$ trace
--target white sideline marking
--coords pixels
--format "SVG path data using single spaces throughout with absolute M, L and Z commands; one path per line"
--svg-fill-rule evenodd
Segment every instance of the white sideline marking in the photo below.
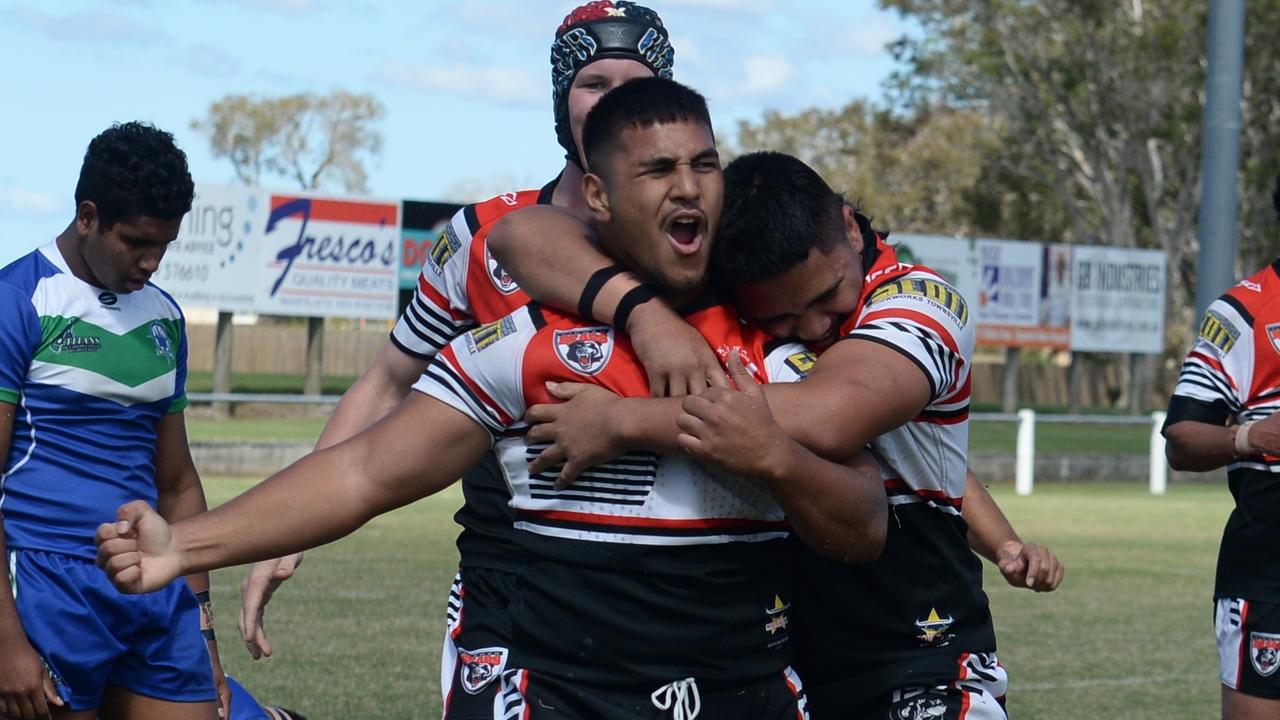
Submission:
M 1115 686 L 1130 686 L 1182 681 L 1189 681 L 1218 680 L 1215 674 L 1172 674 L 1168 675 L 1135 676 L 1116 678 L 1101 678 L 1070 680 L 1058 682 L 1043 682 L 1019 683 L 1015 680 L 1010 683 L 1010 691 L 1015 695 L 1018 691 L 1027 690 L 1035 691 L 1042 690 L 1075 689 L 1094 687 Z

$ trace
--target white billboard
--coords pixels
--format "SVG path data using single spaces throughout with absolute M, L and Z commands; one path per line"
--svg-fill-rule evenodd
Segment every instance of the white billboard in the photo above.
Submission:
M 1163 326 L 1167 285 L 1167 266 L 1165 254 L 1159 251 L 1087 246 L 1073 246 L 1073 286 L 1071 309 L 1072 348 L 1079 351 L 1158 353 L 1163 350 Z
M 260 190 L 246 187 L 197 184 L 191 211 L 183 218 L 178 237 L 169 247 L 153 279 L 156 284 L 173 295 L 182 306 L 214 308 L 233 312 L 252 312 L 255 308 L 257 255 L 262 238 L 263 211 L 267 194 Z

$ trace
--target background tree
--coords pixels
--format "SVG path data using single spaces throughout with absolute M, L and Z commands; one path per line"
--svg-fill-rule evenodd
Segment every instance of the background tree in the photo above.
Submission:
M 368 177 L 366 163 L 379 155 L 382 144 L 381 132 L 376 127 L 384 112 L 383 106 L 372 96 L 339 90 L 323 96 L 308 93 L 273 98 L 248 95 L 229 95 L 213 103 L 205 118 L 192 121 L 192 128 L 208 135 L 214 156 L 230 160 L 240 181 L 252 185 L 260 185 L 264 174 L 288 178 L 305 190 L 333 187 L 352 193 L 366 193 Z

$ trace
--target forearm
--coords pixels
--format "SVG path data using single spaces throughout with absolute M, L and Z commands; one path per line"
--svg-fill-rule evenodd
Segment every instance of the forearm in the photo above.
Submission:
M 846 465 L 836 464 L 818 457 L 791 439 L 783 437 L 777 441 L 783 445 L 782 463 L 764 477 L 772 494 L 784 511 L 794 532 L 812 550 L 841 562 L 867 562 L 879 557 L 884 545 L 888 512 L 883 482 L 871 454 L 862 452 Z
M 215 510 L 184 520 L 173 528 L 174 538 L 185 573 L 271 558 L 321 545 L 347 535 L 375 516 L 434 493 L 451 484 L 488 449 L 489 435 L 478 423 L 440 401 L 417 394 L 363 433 L 338 445 L 312 453 Z
M 609 416 L 605 426 L 615 428 L 622 446 L 628 451 L 639 450 L 650 450 L 665 453 L 681 451 L 677 438 L 680 432 L 676 420 L 681 415 L 682 398 L 620 398 L 610 406 Z
M 967 538 L 971 548 L 981 556 L 994 563 L 998 563 L 997 552 L 1002 545 L 1011 541 L 1021 542 L 1020 538 L 1002 511 L 986 489 L 971 472 L 967 472 L 965 494 L 962 507 L 962 515 L 969 527 Z
M 1176 470 L 1197 471 L 1208 471 L 1228 465 L 1236 460 L 1235 427 L 1225 426 L 1190 420 L 1184 420 L 1170 425 L 1165 432 L 1167 442 L 1166 455 L 1170 466 Z

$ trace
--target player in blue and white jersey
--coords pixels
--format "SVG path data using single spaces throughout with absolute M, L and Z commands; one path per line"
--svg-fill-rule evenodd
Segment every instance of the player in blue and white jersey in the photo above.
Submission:
M 184 424 L 187 345 L 183 315 L 173 298 L 148 282 L 190 208 L 194 189 L 183 153 L 173 144 L 172 136 L 149 125 L 130 123 L 112 127 L 90 142 L 76 187 L 76 219 L 54 240 L 0 270 L 0 461 L 4 462 L 0 494 L 5 590 L 0 590 L 0 717 L 92 718 L 96 716 L 208 720 L 217 716 L 217 701 L 225 687 L 212 632 L 207 573 L 169 584 L 161 593 L 141 598 L 119 594 L 95 566 L 94 531 L 99 523 L 111 520 L 119 503 L 142 499 L 172 521 L 206 510 L 205 496 L 189 453 Z

